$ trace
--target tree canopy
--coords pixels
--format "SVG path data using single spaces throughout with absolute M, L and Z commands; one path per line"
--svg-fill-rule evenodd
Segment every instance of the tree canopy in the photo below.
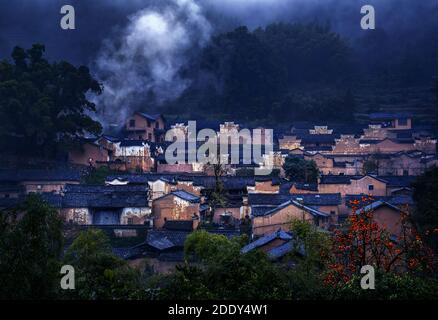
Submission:
M 416 205 L 413 218 L 419 229 L 434 250 L 438 253 L 438 202 L 436 198 L 438 191 L 438 167 L 434 167 L 425 172 L 423 175 L 419 176 L 413 184 L 414 190 L 413 197 Z
M 84 66 L 76 67 L 65 61 L 51 63 L 44 58 L 45 46 L 38 44 L 34 44 L 31 49 L 26 50 L 16 46 L 11 54 L 12 62 L 6 60 L 0 62 L 0 148 L 20 154 L 37 156 L 52 157 L 66 149 L 77 146 L 79 139 L 88 134 L 99 134 L 102 126 L 89 115 L 96 111 L 95 104 L 88 99 L 88 93 L 101 94 L 102 86 L 91 76 L 88 68 Z
M 194 116 L 199 115 L 250 121 L 261 120 L 277 124 L 293 120 L 301 120 L 311 118 L 329 120 L 351 119 L 355 108 L 354 96 L 349 90 L 348 80 L 351 75 L 350 49 L 345 41 L 327 27 L 323 27 L 316 24 L 274 24 L 251 31 L 243 26 L 232 31 L 216 35 L 193 62 L 191 67 L 184 74 L 192 80 L 192 84 L 181 98 L 168 109 L 173 113 L 190 110 Z M 337 83 L 344 83 L 342 91 L 335 88 Z M 321 84 L 327 89 L 321 91 Z
M 100 299 L 139 299 L 145 296 L 145 289 L 142 285 L 142 280 L 140 272 L 129 267 L 126 262 L 113 254 L 109 240 L 103 231 L 93 229 L 83 232 L 82 231 L 65 253 L 64 263 L 75 267 L 76 290 L 65 293 L 68 298 L 93 300 Z
M 63 247 L 62 222 L 56 211 L 47 204 L 37 195 L 30 195 L 23 204 L 15 209 L 2 211 L 0 213 L 0 272 L 1 276 L 0 299 L 52 299 L 57 297 L 59 286 L 60 257 Z
M 295 182 L 316 183 L 319 175 L 319 170 L 316 164 L 313 160 L 309 161 L 298 157 L 292 156 L 288 156 L 285 160 L 283 167 L 285 173 L 288 178 Z

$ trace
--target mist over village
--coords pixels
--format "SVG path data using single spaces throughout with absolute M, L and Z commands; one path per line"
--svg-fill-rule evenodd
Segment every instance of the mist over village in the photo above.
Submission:
M 141 300 L 149 305 L 158 300 L 186 302 L 164 308 L 167 316 L 248 315 L 273 315 L 269 301 L 360 300 L 436 300 L 438 296 L 438 155 L 438 5 L 437 1 L 387 0 L 149 0 L 104 1 L 22 0 L 0 4 L 0 300 Z M 194 303 L 201 300 L 218 302 L 216 308 Z M 222 301 L 247 301 L 233 304 Z

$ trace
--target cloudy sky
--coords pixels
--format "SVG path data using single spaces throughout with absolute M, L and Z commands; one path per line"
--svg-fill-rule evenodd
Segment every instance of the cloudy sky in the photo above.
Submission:
M 62 57 L 78 63 L 91 63 L 105 38 L 112 37 L 116 29 L 125 28 L 131 15 L 145 9 L 160 10 L 177 0 L 14 0 L 0 0 L 0 58 L 8 55 L 14 45 L 28 46 L 34 42 L 40 42 L 46 45 L 49 56 L 57 59 Z M 360 7 L 365 4 L 373 4 L 376 8 L 378 26 L 394 32 L 405 32 L 408 37 L 416 36 L 415 30 L 422 30 L 438 20 L 438 2 L 433 0 L 275 0 L 189 0 L 200 7 L 204 16 L 211 24 L 214 32 L 242 24 L 254 27 L 276 21 L 313 21 L 330 22 L 333 28 L 345 34 L 355 34 L 359 33 Z M 76 10 L 76 21 L 77 29 L 73 31 L 62 31 L 59 26 L 60 9 L 63 4 L 72 4 Z
M 111 121 L 120 122 L 129 108 L 123 106 L 145 98 L 146 92 L 153 92 L 157 102 L 177 98 L 189 84 L 186 79 L 182 79 L 179 71 L 188 61 L 192 53 L 206 45 L 212 35 L 244 24 L 251 29 L 274 22 L 318 22 L 329 25 L 351 42 L 365 33 L 360 27 L 362 5 L 370 4 L 375 7 L 377 28 L 385 31 L 395 47 L 408 39 L 414 47 L 418 38 L 438 42 L 438 1 L 434 0 L 223 0 L 15 0 L 0 0 L 0 59 L 8 57 L 13 47 L 17 45 L 27 48 L 33 43 L 45 44 L 47 57 L 52 60 L 65 59 L 75 64 L 84 64 L 90 67 L 91 71 L 105 86 L 104 94 L 95 100 L 104 119 L 116 115 Z M 61 30 L 60 25 L 60 8 L 66 4 L 74 5 L 76 15 L 76 30 Z

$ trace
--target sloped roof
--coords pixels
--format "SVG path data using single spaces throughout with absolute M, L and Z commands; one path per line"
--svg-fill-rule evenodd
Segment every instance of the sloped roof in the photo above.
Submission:
M 189 232 L 193 230 L 193 221 L 191 220 L 166 220 L 163 226 L 163 229 L 169 230 L 180 231 L 185 231 Z
M 184 173 L 146 173 L 142 174 L 135 174 L 113 175 L 107 177 L 106 181 L 110 181 L 116 179 L 122 179 L 132 184 L 144 184 L 150 181 L 155 181 L 160 179 L 174 182 L 181 181 L 193 181 L 193 185 L 205 188 L 206 189 L 214 189 L 216 186 L 216 182 L 215 177 L 192 173 L 188 174 Z M 255 178 L 253 177 L 228 176 L 220 178 L 225 190 L 246 190 L 246 186 L 255 186 Z
M 5 169 L 0 171 L 0 181 L 18 182 L 21 181 L 80 181 L 82 175 L 82 171 L 71 169 L 55 169 L 51 170 L 39 169 L 27 169 L 11 170 Z
M 277 239 L 280 239 L 285 241 L 289 241 L 293 239 L 293 238 L 290 234 L 286 232 L 281 230 L 278 230 L 268 235 L 264 236 L 249 244 L 245 246 L 241 249 L 241 253 L 246 253 L 255 249 L 263 246 Z
M 298 183 L 294 183 L 295 188 L 299 190 L 316 191 L 318 191 L 318 185 L 315 183 L 306 183 L 296 182 Z
M 333 147 L 331 146 L 306 146 L 305 149 L 305 151 L 313 152 L 326 151 L 332 151 Z
M 322 175 L 320 178 L 320 184 L 351 184 L 351 176 L 343 175 Z
M 115 208 L 138 207 L 148 207 L 148 200 L 146 195 L 137 193 L 120 193 L 114 194 L 108 193 L 66 193 L 62 199 L 62 206 L 66 208 Z
M 416 176 L 380 176 L 380 179 L 386 181 L 388 186 L 391 187 L 410 187 L 411 185 L 417 178 Z
M 251 206 L 251 215 L 255 217 L 265 215 L 265 213 L 271 210 L 277 206 L 273 205 L 254 205 L 256 206 Z
M 187 237 L 191 233 L 182 231 L 156 230 L 152 230 L 148 232 L 146 239 L 146 244 L 156 249 L 160 250 L 164 250 L 172 248 L 180 248 L 184 247 L 184 243 Z
M 399 212 L 403 212 L 401 209 L 389 203 L 384 201 L 378 200 L 356 211 L 357 214 L 360 214 L 366 212 L 371 212 L 383 206 L 386 206 L 394 210 Z
M 200 197 L 198 196 L 183 190 L 176 190 L 178 191 L 174 191 L 170 194 L 172 194 L 184 200 L 188 201 L 192 203 L 197 203 L 200 201 Z
M 113 136 L 104 134 L 102 135 L 98 138 L 95 140 L 97 141 L 103 138 L 104 139 L 105 139 L 111 142 L 118 142 L 122 140 L 118 137 Z
M 293 199 L 299 202 L 301 202 L 301 200 L 304 205 L 319 206 L 335 206 L 341 204 L 342 199 L 341 198 L 341 194 L 339 193 L 323 193 L 319 194 L 295 194 L 291 195 Z
M 62 198 L 62 206 L 68 208 L 88 207 L 91 208 L 114 208 L 137 207 L 148 207 L 148 185 L 80 185 L 66 184 L 64 191 L 64 195 Z
M 41 195 L 42 199 L 50 205 L 55 208 L 62 208 L 62 197 L 60 194 L 52 193 L 42 193 Z
M 320 178 L 320 184 L 351 184 L 351 180 L 359 180 L 364 178 L 367 177 L 367 176 L 382 182 L 387 183 L 386 179 L 383 179 L 383 177 L 367 174 L 369 175 L 322 175 Z
M 302 244 L 297 247 L 295 241 L 291 240 L 279 246 L 272 249 L 267 252 L 268 258 L 272 260 L 276 260 L 281 258 L 287 254 L 293 252 L 296 248 L 298 253 L 302 256 L 306 255 L 305 254 L 305 249 L 303 244 Z
M 149 120 L 154 121 L 158 120 L 158 119 L 163 116 L 160 114 L 150 114 L 142 112 L 137 112 L 137 114 Z
M 345 203 L 347 207 L 352 207 L 353 205 L 351 201 L 356 200 L 357 203 L 354 204 L 354 207 L 361 208 L 372 203 L 376 201 L 383 201 L 391 204 L 397 206 L 404 206 L 402 205 L 414 206 L 415 203 L 411 195 L 406 195 L 384 196 L 373 196 L 369 197 L 368 195 L 345 195 Z
M 131 140 L 125 139 L 121 141 L 120 144 L 121 147 L 143 147 L 150 144 L 147 142 L 143 140 Z
M 277 206 L 291 199 L 291 198 L 290 194 L 271 194 L 253 193 L 249 193 L 248 196 L 248 201 L 249 205 L 253 206 L 256 205 L 268 205 L 273 206 L 271 205 Z
M 297 201 L 293 200 L 290 200 L 262 214 L 263 216 L 270 215 L 274 214 L 283 209 L 291 205 L 292 205 L 301 209 L 313 215 L 314 216 L 320 216 L 325 217 L 329 216 L 329 215 L 316 209 L 310 207 L 302 204 Z
M 64 191 L 66 193 L 114 193 L 125 192 L 129 193 L 134 192 L 147 192 L 149 188 L 148 185 L 132 185 L 128 184 L 124 185 L 94 185 L 72 184 L 66 184 Z

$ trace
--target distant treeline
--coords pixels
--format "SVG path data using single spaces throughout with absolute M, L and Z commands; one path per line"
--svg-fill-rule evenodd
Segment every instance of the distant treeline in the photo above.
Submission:
M 259 121 L 275 123 L 286 123 L 292 120 L 323 120 L 352 121 L 356 106 L 355 90 L 360 84 L 380 86 L 389 84 L 397 86 L 406 86 L 431 83 L 430 73 L 426 75 L 428 60 L 419 56 L 415 48 L 408 47 L 397 50 L 397 56 L 391 54 L 390 42 L 384 31 L 375 30 L 354 41 L 348 41 L 331 31 L 329 27 L 316 24 L 274 24 L 250 32 L 246 27 L 240 27 L 230 32 L 216 35 L 200 54 L 193 57 L 191 66 L 182 71 L 187 78 L 192 80 L 192 84 L 178 100 L 170 103 L 167 107 L 167 113 L 193 117 L 207 117 L 245 121 Z M 427 72 L 431 73 L 434 68 L 430 68 Z

